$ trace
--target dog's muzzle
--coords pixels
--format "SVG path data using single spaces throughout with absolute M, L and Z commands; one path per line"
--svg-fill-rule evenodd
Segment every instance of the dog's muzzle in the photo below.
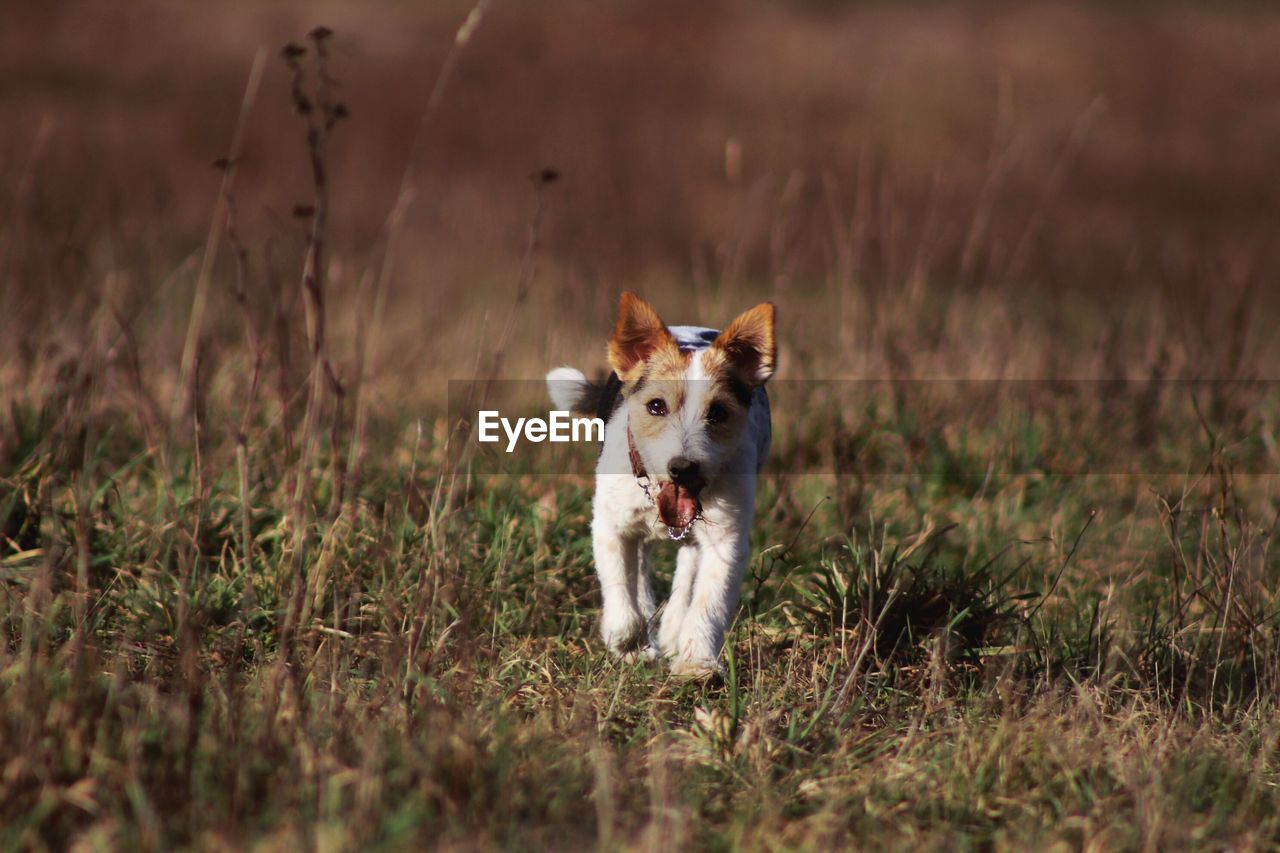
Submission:
M 671 468 L 672 480 L 662 483 L 654 497 L 650 480 L 635 445 L 633 436 L 628 428 L 628 440 L 630 461 L 634 477 L 658 512 L 659 518 L 666 527 L 670 539 L 678 541 L 683 539 L 702 515 L 702 505 L 698 496 L 705 483 L 694 466 L 682 465 L 674 459 Z

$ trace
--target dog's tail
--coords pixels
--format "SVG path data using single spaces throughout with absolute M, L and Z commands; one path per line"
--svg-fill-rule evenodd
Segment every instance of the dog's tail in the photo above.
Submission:
M 597 416 L 606 386 L 590 382 L 581 371 L 571 367 L 557 367 L 545 375 L 550 397 L 556 410 L 567 411 L 577 415 L 588 416 Z

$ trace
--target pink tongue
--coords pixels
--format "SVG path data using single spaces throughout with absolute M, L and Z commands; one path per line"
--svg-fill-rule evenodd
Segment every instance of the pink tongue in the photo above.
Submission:
M 700 509 L 700 501 L 686 488 L 673 483 L 665 483 L 659 491 L 656 502 L 659 516 L 663 523 L 669 527 L 680 529 L 684 529 L 695 520 Z

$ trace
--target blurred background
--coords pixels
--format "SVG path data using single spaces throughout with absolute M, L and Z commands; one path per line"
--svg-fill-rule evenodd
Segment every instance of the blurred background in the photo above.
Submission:
M 364 371 L 380 407 L 441 400 L 446 380 L 488 373 L 536 378 L 553 362 L 598 367 L 620 290 L 642 291 L 670 321 L 721 324 L 760 297 L 779 303 L 786 377 L 1266 376 L 1277 257 L 1274 235 L 1280 191 L 1280 17 L 1263 4 L 1154 3 L 494 2 L 455 57 L 455 71 L 419 138 L 415 131 L 471 3 L 133 2 L 127 5 L 73 2 L 10 5 L 0 32 L 1 361 L 10 390 L 70 357 L 95 327 L 111 341 L 128 329 L 158 393 L 179 360 L 222 175 L 212 164 L 227 154 L 256 53 L 267 50 L 264 74 L 247 122 L 233 191 L 250 308 L 263 330 L 282 315 L 296 346 L 304 346 L 299 280 L 309 222 L 293 210 L 314 203 L 302 120 L 293 112 L 281 47 L 321 24 L 331 28 L 330 67 L 349 115 L 331 139 L 327 293 L 332 364 L 340 378 Z M 215 379 L 242 334 L 234 298 L 235 260 L 224 239 L 213 270 L 201 340 L 202 370 Z M 413 199 L 394 246 L 386 248 L 386 224 L 411 159 Z M 529 176 L 549 168 L 559 177 L 539 187 Z M 376 342 L 365 365 L 356 356 L 361 339 Z

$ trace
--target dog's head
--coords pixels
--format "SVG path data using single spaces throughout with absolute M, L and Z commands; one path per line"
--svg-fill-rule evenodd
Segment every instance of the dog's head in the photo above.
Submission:
M 682 350 L 662 319 L 643 299 L 629 292 L 622 295 L 618 318 L 608 349 L 609 364 L 620 379 L 634 445 L 650 481 L 659 489 L 655 498 L 662 521 L 673 530 L 685 531 L 701 511 L 700 493 L 723 473 L 741 443 L 747 426 L 747 415 L 755 390 L 769 379 L 775 368 L 774 306 L 764 302 L 737 317 L 702 351 Z

